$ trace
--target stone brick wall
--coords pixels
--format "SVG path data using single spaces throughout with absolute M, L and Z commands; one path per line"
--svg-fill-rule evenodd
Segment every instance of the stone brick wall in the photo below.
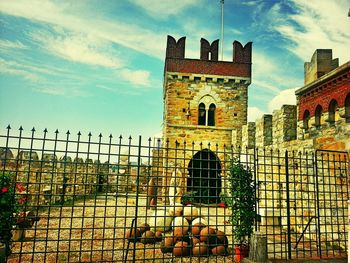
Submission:
M 21 151 L 18 155 L 13 154 L 11 149 L 6 150 L 12 153 L 2 157 L 0 162 L 5 171 L 16 172 L 16 181 L 24 184 L 28 190 L 28 194 L 29 206 L 38 206 L 56 203 L 62 200 L 67 201 L 80 197 L 96 193 L 98 191 L 101 178 L 103 183 L 106 187 L 109 173 L 109 169 L 107 164 L 102 164 L 97 161 L 94 162 L 90 159 L 75 158 L 73 161 L 71 157 L 62 157 L 58 159 L 54 154 L 43 154 L 41 160 L 36 152 Z M 4 152 L 5 148 L 1 148 L 0 152 Z
M 255 137 L 256 147 L 264 147 L 272 144 L 272 115 L 264 114 L 261 118 L 256 121 L 256 132 Z
M 292 105 L 283 105 L 280 110 L 275 110 L 272 115 L 265 114 L 254 123 L 250 123 L 242 126 L 242 139 L 241 143 L 243 147 L 252 148 L 255 140 L 255 146 L 259 148 L 278 149 L 282 151 L 286 150 L 291 151 L 295 151 L 314 150 L 318 149 L 344 151 L 350 152 L 350 125 L 347 118 L 341 118 L 331 125 L 327 123 L 318 128 L 311 127 L 306 134 L 303 129 L 299 129 L 303 122 L 297 122 L 296 110 L 296 106 Z M 254 132 L 254 124 L 256 128 Z
M 247 124 L 242 126 L 242 149 L 248 148 L 249 149 L 255 148 L 256 132 L 256 123 L 254 122 L 248 122 Z
M 346 205 L 343 201 L 339 202 L 335 200 L 345 200 L 349 198 L 347 178 L 340 176 L 347 173 L 345 162 L 336 155 L 326 153 L 321 157 L 314 158 L 315 149 L 342 151 L 350 153 L 350 124 L 346 116 L 339 114 L 339 118 L 331 125 L 325 121 L 319 128 L 311 127 L 307 133 L 301 128 L 302 122 L 298 122 L 296 105 L 283 105 L 280 110 L 275 110 L 272 115 L 264 115 L 254 123 L 242 126 L 242 145 L 252 145 L 254 140 L 252 126 L 256 125 L 255 138 L 255 146 L 259 148 L 256 153 L 258 157 L 256 177 L 259 182 L 259 197 L 263 200 L 259 205 L 259 213 L 262 217 L 262 224 L 287 227 L 287 205 L 286 201 L 287 187 L 285 163 L 285 151 L 288 151 L 289 179 L 290 218 L 291 230 L 301 234 L 309 222 L 309 226 L 304 233 L 304 237 L 314 240 L 316 239 L 316 220 L 311 218 L 317 215 L 316 205 L 315 178 L 318 173 L 319 200 L 323 200 L 318 204 L 319 210 L 319 219 L 321 227 L 322 241 L 327 240 L 345 249 L 345 243 L 336 240 L 344 240 L 345 231 L 345 216 L 348 212 Z M 318 171 L 315 170 L 315 162 L 318 162 Z M 254 154 L 253 148 L 247 153 Z M 336 228 L 338 233 L 333 233 Z
M 226 78 L 221 82 L 213 80 L 209 82 L 206 80 L 200 81 L 195 79 L 193 75 L 188 79 L 184 79 L 183 75 L 174 79 L 174 75 L 169 73 L 167 83 L 167 92 L 164 100 L 165 106 L 165 112 L 164 139 L 171 142 L 185 140 L 188 142 L 205 140 L 208 141 L 217 141 L 217 139 L 229 145 L 231 144 L 231 136 L 232 130 L 240 129 L 247 122 L 247 88 L 248 84 L 237 82 L 235 80 Z M 198 108 L 202 99 L 207 100 L 206 107 L 211 103 L 216 104 L 215 117 L 215 126 L 198 125 Z
M 276 146 L 284 142 L 294 140 L 297 138 L 297 121 L 296 123 L 297 107 L 294 105 L 283 105 L 280 110 L 274 110 L 272 118 L 272 144 Z

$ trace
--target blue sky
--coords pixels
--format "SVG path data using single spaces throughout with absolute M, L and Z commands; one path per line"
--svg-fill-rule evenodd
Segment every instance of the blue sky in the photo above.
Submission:
M 1 0 L 0 8 L 0 128 L 5 128 L 9 123 L 14 128 L 21 126 L 28 130 L 35 126 L 38 130 L 42 129 L 78 132 L 108 135 L 134 135 L 153 136 L 161 131 L 163 110 L 162 92 L 163 74 L 166 40 L 168 34 L 178 38 L 186 35 L 186 58 L 199 58 L 200 37 L 211 41 L 220 38 L 221 9 L 219 0 L 120 0 L 116 1 L 100 0 L 70 1 L 36 0 Z M 295 103 L 294 89 L 303 86 L 303 62 L 310 60 L 315 48 L 333 48 L 333 57 L 339 57 L 341 65 L 350 60 L 350 19 L 347 15 L 350 5 L 348 0 L 329 1 L 325 0 L 251 1 L 225 0 L 225 27 L 224 60 L 232 60 L 232 41 L 237 40 L 244 44 L 249 41 L 253 41 L 253 76 L 249 91 L 249 120 L 254 120 L 263 113 L 268 113 L 282 104 Z

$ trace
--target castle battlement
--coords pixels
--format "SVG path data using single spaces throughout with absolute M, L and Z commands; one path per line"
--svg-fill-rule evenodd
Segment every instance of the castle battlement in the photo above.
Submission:
M 338 67 L 338 59 L 333 59 L 331 49 L 317 49 L 312 56 L 311 61 L 305 63 L 305 85 L 294 92 L 296 93 L 297 105 L 283 105 L 279 110 L 274 110 L 272 114 L 265 114 L 254 123 L 249 123 L 242 126 L 242 140 L 239 142 L 243 148 L 251 149 L 255 147 L 269 147 L 282 150 L 319 149 L 346 150 L 350 150 L 350 126 L 348 125 L 350 121 L 350 61 Z
M 304 65 L 304 81 L 305 85 L 306 85 L 314 81 L 329 72 L 335 69 L 339 66 L 339 62 L 338 58 L 334 59 L 332 57 L 332 49 L 317 49 L 314 53 L 312 57 L 310 62 L 305 62 Z
M 215 40 L 210 44 L 206 39 L 202 38 L 200 42 L 200 59 L 193 59 L 185 58 L 185 37 L 180 38 L 177 42 L 172 36 L 168 36 L 166 52 L 165 72 L 169 73 L 169 72 L 193 74 L 202 74 L 218 76 L 231 76 L 247 78 L 251 78 L 251 62 L 252 42 L 249 42 L 243 47 L 241 43 L 237 41 L 233 41 L 233 57 L 232 61 L 218 61 L 218 54 L 219 40 Z

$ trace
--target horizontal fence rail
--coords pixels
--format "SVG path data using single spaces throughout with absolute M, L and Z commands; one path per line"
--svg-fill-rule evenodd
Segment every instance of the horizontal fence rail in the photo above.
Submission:
M 238 226 L 244 223 L 267 237 L 267 254 L 269 259 L 345 258 L 348 244 L 346 232 L 349 192 L 349 162 L 347 153 L 322 151 L 310 152 L 291 152 L 268 149 L 237 149 L 230 145 L 208 144 L 181 141 L 175 142 L 139 138 L 88 135 L 44 131 L 38 133 L 34 128 L 28 133 L 21 128 L 15 131 L 9 127 L 0 136 L 0 146 L 1 182 L 10 182 L 1 186 L 0 201 L 6 197 L 14 198 L 14 205 L 0 203 L 4 207 L 15 210 L 10 223 L 1 225 L 0 242 L 5 244 L 8 262 L 147 262 L 160 261 L 199 262 L 199 256 L 208 257 L 209 262 L 233 262 L 238 256 L 237 244 L 243 249 L 242 240 L 249 241 L 250 234 L 239 238 Z M 6 241 L 6 232 L 11 232 L 11 239 Z M 10 215 L 2 210 L 0 214 L 3 218 Z M 253 217 L 251 222 L 249 214 L 251 210 Z M 249 190 L 244 192 L 243 185 Z M 10 195 L 12 186 L 14 195 Z

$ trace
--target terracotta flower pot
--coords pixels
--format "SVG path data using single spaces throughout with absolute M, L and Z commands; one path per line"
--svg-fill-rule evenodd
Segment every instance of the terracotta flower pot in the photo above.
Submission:
M 239 262 L 243 260 L 244 258 L 248 257 L 249 253 L 249 247 L 245 246 L 237 245 L 235 247 L 235 262 Z
M 227 207 L 225 203 L 223 202 L 221 202 L 217 204 L 218 207 L 225 208 Z

